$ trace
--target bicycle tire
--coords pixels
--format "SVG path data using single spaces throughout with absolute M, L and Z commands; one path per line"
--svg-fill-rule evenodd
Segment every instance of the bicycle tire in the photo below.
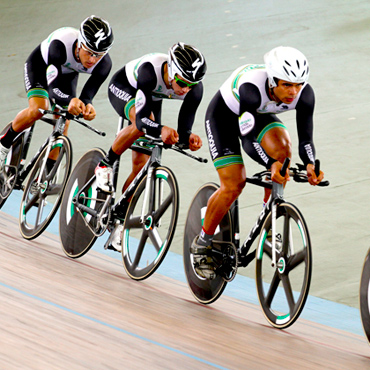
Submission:
M 40 235 L 49 225 L 56 213 L 60 205 L 64 190 L 71 171 L 72 161 L 72 152 L 71 143 L 68 137 L 60 136 L 52 146 L 52 150 L 59 149 L 58 156 L 52 168 L 48 171 L 45 165 L 42 173 L 41 171 L 45 157 L 49 153 L 47 147 L 40 153 L 29 175 L 23 194 L 20 207 L 19 224 L 20 231 L 23 238 L 30 240 L 34 239 Z M 36 186 L 41 178 L 39 187 Z
M 7 164 L 12 167 L 6 168 L 5 173 L 0 175 L 0 210 L 12 192 L 17 180 L 18 174 L 18 169 L 21 162 L 21 158 L 24 145 L 24 136 L 22 133 L 18 138 L 12 145 L 9 152 L 5 162 Z M 11 123 L 10 123 L 0 132 L 0 137 L 5 134 L 10 127 Z
M 365 258 L 362 270 L 360 284 L 360 292 L 359 297 L 360 309 L 360 313 L 363 329 L 366 337 L 369 343 L 370 343 L 370 295 L 370 249 L 369 249 Z
M 97 165 L 105 155 L 104 150 L 97 148 L 93 148 L 84 154 L 79 160 L 73 170 L 68 181 L 63 197 L 60 210 L 59 227 L 59 233 L 63 251 L 69 258 L 78 258 L 87 253 L 94 243 L 97 237 L 85 223 L 94 224 L 94 217 L 88 214 L 80 212 L 72 202 L 72 199 L 76 194 L 94 175 L 95 169 Z M 108 195 L 102 191 L 98 191 L 96 185 L 96 181 L 94 181 L 84 194 L 86 197 L 86 205 L 94 209 L 98 209 L 99 205 L 104 202 Z
M 198 190 L 193 199 L 189 208 L 185 225 L 184 235 L 183 254 L 184 265 L 185 273 L 190 290 L 196 300 L 203 304 L 209 304 L 217 300 L 223 292 L 227 284 L 224 278 L 218 275 L 214 279 L 210 280 L 200 277 L 195 271 L 193 257 L 190 252 L 190 248 L 194 239 L 200 232 L 202 228 L 202 223 L 205 213 L 208 201 L 211 196 L 219 187 L 216 183 L 206 183 Z M 232 242 L 232 222 L 229 210 L 222 220 L 219 226 L 216 230 L 213 241 L 213 248 L 222 248 L 217 245 L 217 241 L 224 242 Z
M 130 202 L 125 218 L 122 237 L 122 257 L 124 267 L 129 277 L 135 280 L 142 280 L 147 278 L 153 274 L 161 264 L 165 257 L 171 244 L 175 231 L 177 222 L 179 207 L 179 194 L 177 181 L 173 173 L 169 168 L 161 166 L 154 169 L 149 191 L 148 196 L 148 206 L 145 210 L 144 222 L 140 221 L 145 198 L 146 190 L 147 174 L 142 180 L 135 191 Z
M 277 266 L 272 268 L 272 246 L 268 236 L 272 226 L 272 212 L 268 215 L 261 230 L 259 242 L 256 253 L 256 283 L 258 296 L 262 310 L 268 322 L 273 326 L 280 329 L 287 328 L 297 320 L 303 309 L 309 292 L 312 269 L 312 249 L 308 229 L 305 220 L 297 207 L 290 203 L 283 202 L 277 206 L 276 219 L 277 250 L 276 257 Z

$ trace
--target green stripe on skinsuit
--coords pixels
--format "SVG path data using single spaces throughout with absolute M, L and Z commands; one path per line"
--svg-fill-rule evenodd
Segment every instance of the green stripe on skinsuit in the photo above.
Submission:
M 257 142 L 260 143 L 263 137 L 266 133 L 268 131 L 271 129 L 278 127 L 279 127 L 283 128 L 287 130 L 286 126 L 280 122 L 273 122 L 269 124 L 260 132 L 260 133 L 257 138 Z
M 133 98 L 125 105 L 124 110 L 124 112 L 127 119 L 130 120 L 129 116 L 129 112 L 133 105 L 134 107 L 135 103 L 135 98 Z
M 233 165 L 238 164 L 244 164 L 243 161 L 242 156 L 238 155 L 233 155 L 235 156 L 230 156 L 224 157 L 217 159 L 213 162 L 216 169 L 218 169 Z
M 47 91 L 43 89 L 32 89 L 27 92 L 27 97 L 28 99 L 36 97 L 40 97 L 42 98 L 49 99 L 49 96 Z

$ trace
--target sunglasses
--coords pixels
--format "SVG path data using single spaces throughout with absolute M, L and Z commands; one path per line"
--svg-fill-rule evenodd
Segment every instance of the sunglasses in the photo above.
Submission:
M 96 58 L 100 58 L 106 54 L 108 52 L 94 52 L 86 47 L 82 42 L 81 45 L 82 49 L 86 52 L 92 57 Z
M 174 77 L 176 82 L 181 88 L 190 87 L 190 88 L 193 87 L 193 86 L 198 84 L 200 82 L 193 83 L 189 83 L 180 79 L 175 75 Z

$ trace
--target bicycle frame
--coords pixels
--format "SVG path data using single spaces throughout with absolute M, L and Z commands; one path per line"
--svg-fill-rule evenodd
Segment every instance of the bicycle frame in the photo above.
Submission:
M 143 207 L 141 214 L 141 220 L 143 223 L 145 211 L 145 207 L 148 203 L 149 189 L 149 185 L 152 179 L 155 168 L 159 167 L 161 163 L 162 151 L 163 148 L 157 145 L 153 150 L 151 155 L 149 159 L 137 175 L 112 208 L 113 213 L 116 213 L 120 208 L 124 207 L 125 203 L 127 204 L 128 199 L 132 196 L 137 186 L 142 180 L 146 174 L 148 174 L 147 178 L 144 198 Z
M 239 231 L 239 213 L 238 198 L 234 203 L 230 210 L 231 211 L 231 215 L 233 227 L 233 241 L 239 253 L 239 267 L 246 267 L 255 257 L 255 251 L 248 253 L 253 243 L 260 234 L 262 226 L 270 212 L 272 212 L 272 241 L 273 259 L 272 266 L 276 267 L 276 258 L 275 254 L 276 242 L 276 210 L 278 205 L 284 201 L 283 195 L 284 189 L 283 185 L 275 183 L 270 184 L 266 182 L 261 181 L 257 183 L 251 179 L 247 179 L 246 181 L 264 187 L 272 188 L 272 193 L 268 201 L 263 208 L 254 225 L 250 231 L 248 236 L 240 247 L 239 244 L 240 240 Z
M 45 147 L 49 146 L 48 151 L 41 169 L 42 172 L 46 164 L 46 160 L 51 150 L 51 147 L 53 143 L 59 136 L 63 135 L 64 129 L 66 123 L 64 117 L 59 117 L 56 122 L 54 130 L 40 147 L 36 153 L 30 161 L 25 165 L 21 162 L 24 162 L 27 156 L 30 145 L 31 140 L 33 135 L 34 125 L 20 134 L 16 139 L 17 140 L 22 134 L 24 137 L 24 147 L 22 150 L 20 167 L 18 171 L 18 174 L 16 183 L 15 188 L 21 188 L 21 186 L 35 164 L 40 154 L 45 148 Z M 45 122 L 54 125 L 54 120 L 49 119 L 45 118 L 40 118 Z
M 135 191 L 138 185 L 147 173 L 147 184 L 149 184 L 152 179 L 154 169 L 160 166 L 161 162 L 162 150 L 162 146 L 155 146 L 149 159 L 128 187 L 116 202 L 114 204 L 114 192 L 108 196 L 104 206 L 99 213 L 93 209 L 85 206 L 78 201 L 83 193 L 88 189 L 95 180 L 95 175 L 79 190 L 72 200 L 73 203 L 84 212 L 86 212 L 95 217 L 99 218 L 106 213 L 106 209 L 111 205 L 111 211 L 116 216 L 122 208 L 123 208 L 127 205 L 128 201 Z M 145 195 L 145 201 L 143 205 L 141 220 L 142 222 L 144 220 L 145 206 L 147 204 L 149 191 L 149 186 L 146 186 Z M 113 182 L 116 186 L 117 183 L 119 160 L 117 160 L 114 165 L 115 169 L 113 172 Z

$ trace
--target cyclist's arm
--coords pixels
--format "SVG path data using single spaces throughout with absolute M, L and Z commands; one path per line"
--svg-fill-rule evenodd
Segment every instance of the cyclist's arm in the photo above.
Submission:
M 154 121 L 149 118 L 153 110 L 152 107 L 152 92 L 155 88 L 157 83 L 157 79 L 156 74 L 154 68 L 151 63 L 148 62 L 139 67 L 138 74 L 137 86 L 138 90 L 135 98 L 136 120 L 136 125 L 138 130 L 142 131 L 147 134 L 154 137 L 158 137 L 161 135 L 162 127 L 163 127 L 158 121 Z
M 49 88 L 49 95 L 51 99 L 55 101 L 59 105 L 64 106 L 68 106 L 69 102 L 75 97 L 61 90 L 63 76 L 61 66 L 66 62 L 67 58 L 67 53 L 64 45 L 61 41 L 57 40 L 53 40 L 49 46 L 48 57 L 48 64 L 46 73 L 47 81 Z
M 192 132 L 192 128 L 194 123 L 195 117 L 196 112 L 202 99 L 203 93 L 203 85 L 201 81 L 200 83 L 193 87 L 187 94 L 182 104 L 179 112 L 178 121 L 178 127 L 177 131 L 179 135 L 179 144 L 185 147 L 189 147 L 189 139 Z
M 299 101 L 296 107 L 296 114 L 297 128 L 299 144 L 299 155 L 306 167 L 309 164 L 314 164 L 315 160 L 315 149 L 313 141 L 313 115 L 315 102 L 315 98 L 313 90 L 310 85 L 306 85 L 304 89 L 301 94 Z
M 111 70 L 112 66 L 112 62 L 108 53 L 103 58 L 96 66 L 92 72 L 91 76 L 89 78 L 86 82 L 82 90 L 79 98 L 85 105 L 92 104 L 92 101 L 101 86 L 104 82 L 108 76 Z
M 240 108 L 239 125 L 242 141 L 243 148 L 248 155 L 254 160 L 268 169 L 270 169 L 272 165 L 276 160 L 269 156 L 258 142 L 256 135 L 256 111 L 261 103 L 261 95 L 258 88 L 254 84 L 248 83 L 243 83 L 239 89 L 240 101 Z

